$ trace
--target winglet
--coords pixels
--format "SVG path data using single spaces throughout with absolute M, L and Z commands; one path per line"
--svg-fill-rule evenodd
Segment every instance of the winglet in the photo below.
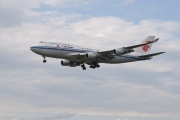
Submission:
M 161 38 L 156 38 L 155 40 L 156 42 Z
M 160 38 L 157 38 L 151 41 L 145 41 L 150 44 L 158 41 Z

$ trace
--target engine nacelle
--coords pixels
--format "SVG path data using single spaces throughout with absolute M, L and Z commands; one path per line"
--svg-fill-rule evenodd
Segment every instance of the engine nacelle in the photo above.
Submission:
M 114 54 L 119 55 L 119 56 L 125 54 L 130 53 L 135 51 L 131 49 L 120 48 L 118 49 L 114 49 Z
M 71 62 L 68 60 L 62 60 L 61 63 L 62 66 L 66 66 L 75 67 L 81 65 L 79 63 Z
M 122 55 L 126 53 L 125 52 L 124 50 L 120 48 L 121 49 L 114 49 L 114 54 L 118 55 Z
M 87 53 L 86 55 L 86 59 L 90 59 L 91 60 L 96 58 L 97 56 L 93 53 Z
M 68 66 L 72 63 L 68 60 L 62 60 L 61 63 L 62 66 Z

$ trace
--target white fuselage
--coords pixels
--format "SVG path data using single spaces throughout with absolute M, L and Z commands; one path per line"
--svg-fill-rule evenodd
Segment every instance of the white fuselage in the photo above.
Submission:
M 44 57 L 48 57 L 64 59 L 69 60 L 75 62 L 82 63 L 84 63 L 91 64 L 89 63 L 94 60 L 90 59 L 86 59 L 85 57 L 80 59 L 78 59 L 71 56 L 74 54 L 81 54 L 92 53 L 96 53 L 100 51 L 96 49 L 93 49 L 84 47 L 76 46 L 76 45 L 60 43 L 48 42 L 40 42 L 40 43 L 36 45 L 31 47 L 30 49 L 34 52 Z M 114 59 L 103 59 L 103 58 L 96 60 L 99 63 L 106 63 L 113 64 L 129 62 L 139 61 L 144 60 L 148 60 L 140 57 L 129 54 L 122 55 L 120 56 L 111 54 L 114 56 Z

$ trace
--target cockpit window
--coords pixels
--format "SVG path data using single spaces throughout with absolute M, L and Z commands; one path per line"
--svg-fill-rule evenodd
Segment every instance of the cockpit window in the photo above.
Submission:
M 38 42 L 41 43 L 45 43 L 42 41 Z

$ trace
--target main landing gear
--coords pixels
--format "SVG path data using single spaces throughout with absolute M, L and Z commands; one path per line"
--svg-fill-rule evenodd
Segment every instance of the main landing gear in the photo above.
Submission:
M 86 68 L 84 64 L 81 65 L 81 66 L 83 70 L 86 70 Z
M 47 61 L 45 56 L 43 56 L 44 60 L 43 59 L 43 63 L 46 63 Z
M 96 62 L 92 62 L 90 66 L 90 68 L 95 69 L 95 68 L 99 68 L 101 66 Z M 83 70 L 86 70 L 86 68 L 84 64 L 84 62 L 81 66 Z
M 90 65 L 90 68 L 95 69 L 95 68 L 99 68 L 101 66 L 96 62 L 92 62 L 92 65 Z

